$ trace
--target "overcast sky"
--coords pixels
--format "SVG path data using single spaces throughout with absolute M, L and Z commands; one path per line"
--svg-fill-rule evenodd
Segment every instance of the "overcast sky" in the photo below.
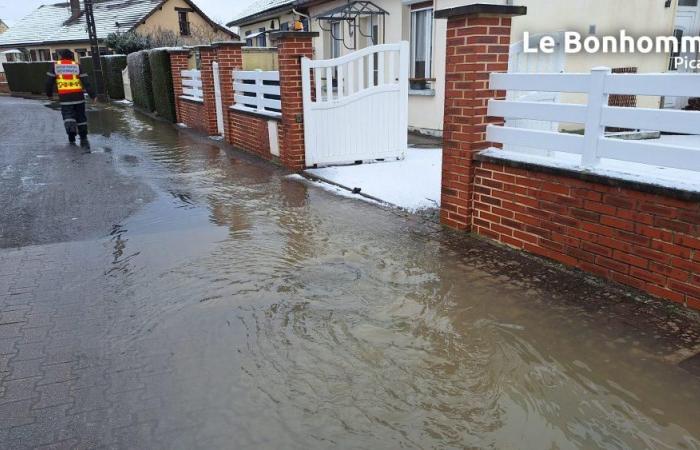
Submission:
M 232 19 L 236 13 L 254 1 L 255 0 L 193 0 L 199 7 L 213 19 L 219 22 L 226 22 Z M 0 0 L 0 18 L 4 21 L 11 27 L 14 23 L 30 13 L 34 9 L 43 4 L 50 4 L 62 2 L 59 0 Z

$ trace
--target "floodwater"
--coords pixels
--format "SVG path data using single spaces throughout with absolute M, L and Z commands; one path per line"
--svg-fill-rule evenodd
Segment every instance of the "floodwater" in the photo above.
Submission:
M 131 367 L 147 387 L 139 391 L 154 425 L 133 438 L 133 447 L 270 448 L 530 448 L 535 449 L 700 448 L 700 379 L 669 361 L 679 347 L 697 345 L 697 324 L 660 308 L 642 308 L 625 292 L 464 235 L 445 230 L 429 220 L 328 192 L 255 159 L 220 149 L 219 144 L 138 115 L 123 107 L 90 114 L 97 152 L 107 150 L 124 176 L 140 178 L 152 188 L 155 198 L 117 226 L 103 242 L 111 257 L 105 272 L 114 311 L 103 334 L 105 359 L 114 354 L 145 361 Z M 693 327 L 678 333 L 678 323 Z

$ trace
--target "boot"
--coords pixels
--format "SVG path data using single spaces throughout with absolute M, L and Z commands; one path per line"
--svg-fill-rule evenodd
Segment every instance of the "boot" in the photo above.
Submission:
M 69 133 L 68 136 L 69 144 L 73 146 L 76 144 L 76 134 L 74 133 Z
M 87 138 L 88 137 L 83 137 L 81 136 L 80 142 L 80 146 L 84 151 L 86 153 L 90 153 L 90 144 Z

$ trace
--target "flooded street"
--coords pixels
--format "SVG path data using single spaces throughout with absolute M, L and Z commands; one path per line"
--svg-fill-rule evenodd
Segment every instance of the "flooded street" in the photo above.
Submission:
M 676 364 L 700 349 L 700 321 L 627 291 L 443 228 L 429 220 L 326 191 L 257 159 L 225 149 L 224 145 L 113 105 L 90 113 L 93 154 L 85 155 L 64 145 L 58 113 L 36 101 L 0 98 L 0 181 L 2 216 L 0 228 L 0 448 L 20 448 L 51 444 L 83 448 L 366 448 L 700 449 L 700 377 Z

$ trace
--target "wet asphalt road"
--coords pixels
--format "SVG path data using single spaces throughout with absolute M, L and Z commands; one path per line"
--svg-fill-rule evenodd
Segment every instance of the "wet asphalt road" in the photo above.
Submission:
M 65 144 L 59 113 L 38 101 L 0 97 L 0 448 L 466 448 L 700 448 L 700 378 L 677 364 L 700 349 L 700 323 L 696 316 L 635 293 L 442 228 L 428 220 L 331 193 L 213 141 L 136 114 L 130 108 L 111 106 L 89 112 L 94 153 L 86 156 Z

